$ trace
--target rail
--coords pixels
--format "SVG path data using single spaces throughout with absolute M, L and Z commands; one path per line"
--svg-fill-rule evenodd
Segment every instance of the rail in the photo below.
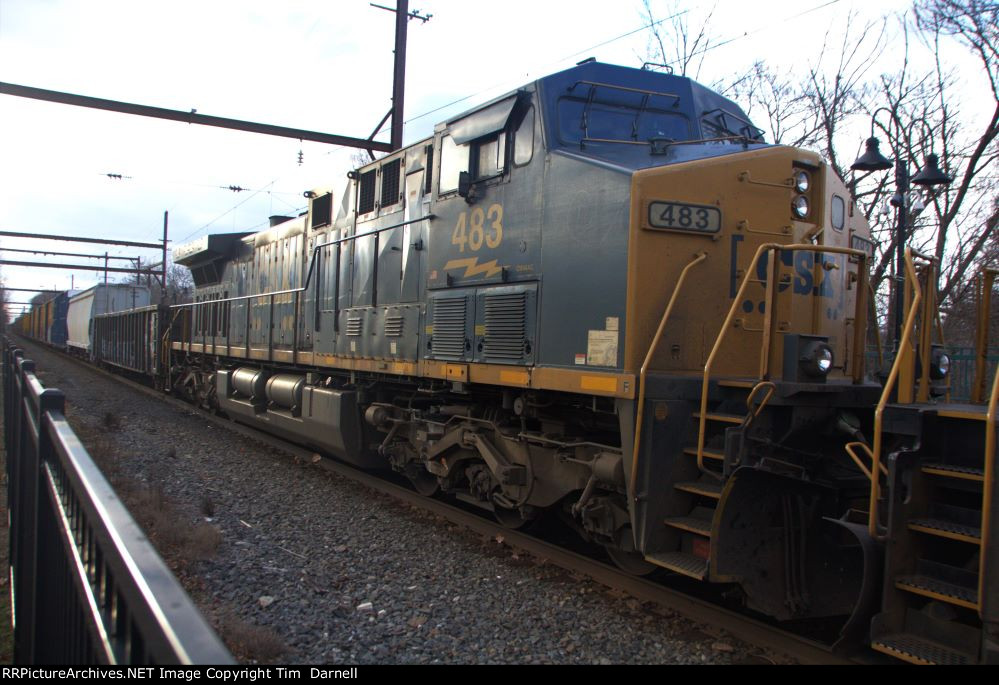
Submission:
M 664 332 L 666 324 L 671 314 L 690 269 L 707 258 L 707 253 L 702 251 L 696 254 L 693 260 L 687 264 L 681 272 L 652 341 L 650 345 L 640 370 L 637 398 L 637 411 L 632 463 L 630 492 L 634 496 L 637 479 L 637 470 L 640 442 L 644 412 L 644 403 L 647 371 Z
M 993 504 L 997 435 L 996 437 L 997 406 L 999 406 L 999 370 L 994 376 L 986 418 L 986 429 L 982 516 L 981 527 L 982 550 L 979 556 L 979 565 L 978 610 L 981 616 L 984 605 L 984 583 L 986 576 L 987 545 L 989 544 L 990 522 Z
M 981 403 L 986 381 L 989 323 L 991 309 L 991 295 L 996 276 L 999 275 L 999 268 L 985 267 L 981 273 L 979 283 L 978 311 L 975 350 L 975 368 L 971 394 L 971 403 Z
M 894 361 L 875 411 L 874 438 L 871 473 L 876 473 L 881 469 L 883 414 L 896 383 L 902 375 L 903 368 L 914 367 L 914 355 L 910 353 L 912 336 L 923 299 L 923 294 L 916 271 L 913 258 L 915 256 L 932 265 L 935 264 L 935 259 L 907 248 L 905 252 L 906 279 L 901 286 L 909 285 L 912 290 L 911 300 Z M 869 500 L 869 516 L 868 527 L 870 535 L 876 540 L 883 541 L 886 537 L 878 530 L 878 516 L 879 488 L 873 476 Z M 897 400 L 904 403 L 912 401 L 911 379 L 905 388 L 900 381 Z M 924 377 L 928 379 L 928 368 L 924 364 Z M 908 371 L 910 379 L 915 375 Z M 925 324 L 922 329 L 929 329 Z
M 3 410 L 10 531 L 11 594 L 13 607 L 15 664 L 233 664 L 232 658 L 135 523 L 64 418 L 64 396 L 60 390 L 44 388 L 35 374 L 35 364 L 6 339 L 3 345 Z
M 246 302 L 243 344 L 234 347 L 245 350 L 246 358 L 250 357 L 250 344 L 251 320 L 249 300 L 267 300 L 267 340 L 260 343 L 266 345 L 267 361 L 274 361 L 274 318 L 275 298 L 282 296 L 292 296 L 292 309 L 294 313 L 292 325 L 291 361 L 295 361 L 299 346 L 299 314 L 302 295 L 308 291 L 314 275 L 321 266 L 322 258 L 320 250 L 329 247 L 336 247 L 334 292 L 333 297 L 333 321 L 334 331 L 339 331 L 340 291 L 340 271 L 342 244 L 370 237 L 374 237 L 371 305 L 377 305 L 378 259 L 380 235 L 385 232 L 424 221 L 431 221 L 437 217 L 432 214 L 361 233 L 343 237 L 313 246 L 304 286 L 266 293 L 258 293 L 204 301 L 171 305 L 170 309 L 176 313 L 171 318 L 171 329 L 177 318 L 181 318 L 181 339 L 190 351 L 196 337 L 201 337 L 202 351 L 207 352 L 210 345 L 213 355 L 222 347 L 228 355 L 232 355 L 231 315 L 233 303 Z M 316 292 L 313 301 L 314 330 L 320 330 L 320 299 L 318 290 L 320 281 L 318 276 L 315 281 Z M 195 313 L 204 313 L 203 321 L 196 325 Z M 225 337 L 225 343 L 216 342 L 219 337 Z M 224 327 L 225 335 L 218 335 Z M 283 302 L 276 305 L 281 306 L 289 304 Z M 196 326 L 201 332 L 195 333 Z
M 699 418 L 697 449 L 697 466 L 702 473 L 707 471 L 704 462 L 704 446 L 711 370 L 729 329 L 732 324 L 749 283 L 754 280 L 756 266 L 764 253 L 773 253 L 773 258 L 768 260 L 767 272 L 765 317 L 762 333 L 760 372 L 761 381 L 769 379 L 770 360 L 773 354 L 775 334 L 777 328 L 776 305 L 780 293 L 779 280 L 780 260 L 776 257 L 783 251 L 804 251 L 835 254 L 845 254 L 857 258 L 858 272 L 858 282 L 854 321 L 853 359 L 851 365 L 854 383 L 862 382 L 864 374 L 864 356 L 866 335 L 867 285 L 867 254 L 863 251 L 844 247 L 800 244 L 762 243 L 752 259 L 704 366 Z
M 990 523 L 993 504 L 997 437 L 996 433 L 997 411 L 999 404 L 999 368 L 994 374 L 986 418 L 986 433 L 984 457 L 983 494 L 981 529 L 982 550 L 979 557 L 978 610 L 981 616 L 985 603 L 984 599 L 987 555 L 986 550 L 989 543 Z M 980 397 L 981 388 L 985 383 L 986 359 L 991 307 L 991 291 L 999 269 L 992 267 L 985 267 L 981 273 L 982 291 L 979 301 L 978 329 L 976 337 L 976 367 L 974 387 Z

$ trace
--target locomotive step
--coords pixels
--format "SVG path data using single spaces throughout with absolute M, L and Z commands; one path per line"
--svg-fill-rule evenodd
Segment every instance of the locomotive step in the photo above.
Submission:
M 675 489 L 699 495 L 716 499 L 720 499 L 721 494 L 723 487 L 722 483 L 698 481 L 690 481 L 688 482 L 679 482 L 674 485 Z
M 972 526 L 935 518 L 917 518 L 909 521 L 908 525 L 909 529 L 927 534 L 958 540 L 975 544 L 981 544 L 981 531 L 979 527 Z
M 745 416 L 736 414 L 710 412 L 705 415 L 705 419 L 709 421 L 713 421 L 737 424 L 742 424 L 745 419 Z M 692 416 L 698 420 L 701 416 L 700 412 L 695 412 Z
M 984 482 L 984 471 L 980 468 L 942 463 L 923 463 L 921 467 L 922 472 L 931 475 L 981 482 Z
M 752 389 L 761 381 L 748 379 L 747 380 L 731 379 L 726 380 L 718 380 L 717 385 L 721 387 L 727 387 L 747 389 Z
M 895 585 L 898 589 L 970 609 L 978 610 L 977 593 L 975 589 L 949 583 L 923 575 L 908 575 L 895 578 Z
M 726 456 L 722 453 L 705 449 L 703 452 L 705 458 L 723 461 Z M 694 448 L 686 448 L 683 450 L 684 454 L 696 457 L 697 455 L 697 450 L 695 446 Z
M 647 561 L 675 572 L 703 581 L 707 577 L 708 561 L 692 554 L 681 552 L 669 552 L 649 555 L 645 557 Z
M 666 525 L 707 537 L 711 536 L 711 520 L 686 516 L 680 517 L 672 517 L 665 520 Z
M 969 655 L 951 648 L 910 633 L 896 633 L 883 636 L 872 642 L 873 649 L 910 663 L 922 665 L 962 665 L 972 663 L 972 659 Z
M 953 405 L 955 406 L 942 407 L 936 412 L 939 417 L 986 421 L 987 419 L 987 408 L 983 405 Z

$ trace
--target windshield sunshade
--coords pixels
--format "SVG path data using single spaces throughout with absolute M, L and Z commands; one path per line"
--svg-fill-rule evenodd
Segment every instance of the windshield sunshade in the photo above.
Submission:
M 517 96 L 511 96 L 456 121 L 448 123 L 450 134 L 456 145 L 461 145 L 504 129 L 506 126 L 517 100 Z

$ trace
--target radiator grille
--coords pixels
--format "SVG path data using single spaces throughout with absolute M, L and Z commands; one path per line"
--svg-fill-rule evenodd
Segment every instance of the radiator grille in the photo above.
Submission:
M 525 344 L 527 332 L 526 319 L 526 292 L 491 295 L 486 296 L 484 304 L 485 322 L 485 333 L 482 341 L 484 355 L 491 360 L 521 361 L 525 354 Z
M 465 353 L 466 309 L 466 297 L 440 297 L 434 299 L 433 329 L 432 340 L 432 352 L 436 358 L 462 359 Z
M 358 214 L 364 214 L 373 211 L 375 206 L 375 194 L 376 172 L 377 171 L 374 170 L 361 174 L 359 182 L 360 184 L 358 204 Z
M 396 204 L 399 200 L 400 182 L 400 159 L 396 159 L 384 164 L 382 168 L 381 206 L 385 207 Z
M 363 317 L 359 316 L 348 316 L 347 320 L 346 333 L 349 336 L 361 336 L 363 329 Z
M 328 225 L 331 223 L 332 197 L 332 193 L 327 193 L 313 200 L 310 218 L 312 228 Z
M 384 335 L 387 337 L 391 337 L 395 338 L 402 337 L 404 325 L 404 317 L 400 315 L 389 315 L 385 317 L 384 328 Z

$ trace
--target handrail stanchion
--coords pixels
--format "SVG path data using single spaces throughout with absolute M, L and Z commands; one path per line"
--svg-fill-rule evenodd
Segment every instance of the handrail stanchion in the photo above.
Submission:
M 927 260 L 931 259 L 907 248 L 905 261 L 907 280 L 911 281 L 913 296 L 903 328 L 897 354 L 875 411 L 874 442 L 871 472 L 879 470 L 881 463 L 883 415 L 891 393 L 899 376 L 904 357 L 902 352 L 910 343 L 916 318 L 923 296 L 913 264 L 913 254 Z M 879 489 L 875 483 L 871 489 L 869 500 L 869 514 L 868 529 L 872 538 L 880 541 L 886 538 L 878 530 L 878 511 Z
M 637 400 L 636 424 L 633 451 L 633 457 L 630 482 L 630 493 L 634 498 L 637 479 L 637 471 L 640 441 L 642 430 L 646 385 L 645 379 L 656 349 L 660 343 L 665 327 L 691 268 L 698 264 L 707 258 L 707 253 L 702 251 L 696 254 L 693 260 L 687 264 L 681 272 L 674 289 L 646 355 L 639 373 Z
M 981 540 L 982 548 L 979 558 L 978 601 L 978 613 L 982 615 L 984 600 L 987 555 L 985 552 L 990 541 L 990 524 L 994 495 L 995 466 L 996 458 L 996 437 L 997 407 L 999 403 L 999 369 L 996 370 L 993 381 L 986 418 L 986 434 L 984 458 L 982 517 L 981 522 Z

